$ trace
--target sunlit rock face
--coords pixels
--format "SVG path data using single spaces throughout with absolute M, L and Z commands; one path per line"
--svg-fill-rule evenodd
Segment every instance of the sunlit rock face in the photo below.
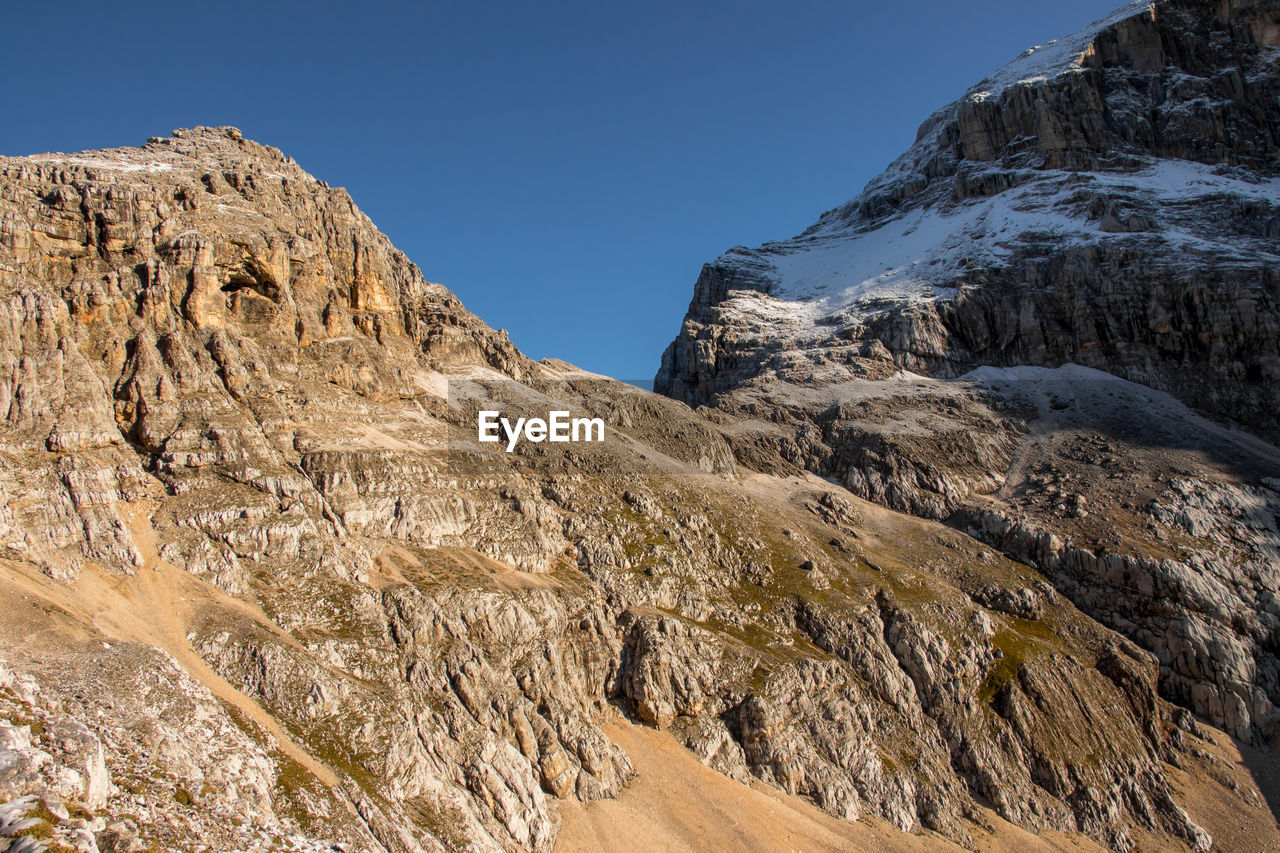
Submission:
M 1068 370 L 1053 380 L 995 372 L 952 385 L 901 373 L 884 343 L 866 345 L 864 383 L 832 359 L 830 381 L 795 381 L 810 355 L 795 349 L 795 377 L 764 376 L 735 406 L 702 410 L 552 361 L 531 362 L 398 252 L 342 192 L 230 128 L 195 128 L 138 148 L 0 159 L 0 453 L 0 836 L 50 838 L 71 849 L 553 850 L 565 822 L 598 801 L 634 796 L 635 762 L 609 735 L 619 725 L 649 725 L 731 780 L 760 782 L 911 846 L 923 832 L 940 845 L 979 847 L 1010 823 L 1077 834 L 1121 851 L 1140 844 L 1206 849 L 1220 829 L 1199 802 L 1230 802 L 1231 830 L 1268 840 L 1275 824 L 1227 739 L 1160 696 L 1203 708 L 1207 721 L 1251 736 L 1270 723 L 1263 639 L 1272 491 L 1235 484 L 1171 438 L 1152 452 L 1139 443 L 1034 429 L 1036 413 L 1063 419 L 1095 411 L 1160 406 L 1174 438 L 1212 427 L 1165 394 Z M 603 442 L 481 444 L 478 413 L 507 408 L 542 414 L 561 409 L 605 423 Z M 1135 508 L 1118 530 L 1177 530 L 1169 551 L 1124 564 L 1077 555 L 1096 519 L 1123 500 Z M 970 505 L 1021 475 L 1043 484 L 1025 494 L 1056 534 L 1007 521 L 1009 505 Z M 1216 586 L 1186 574 L 1210 542 L 1257 566 L 1256 589 L 1216 550 L 1226 576 Z M 1173 464 L 1193 472 L 1147 496 L 1124 493 L 1108 474 L 1135 468 L 1155 477 Z M 1160 623 L 1116 589 L 1148 582 L 1179 597 Z M 1073 601 L 1114 600 L 1116 617 L 1089 618 Z M 780 321 L 765 311 L 753 332 L 768 347 Z M 968 534 L 933 521 L 965 506 Z M 657 802 L 644 812 L 659 822 L 682 804 Z M 1098 405 L 1062 408 L 1094 388 Z M 1252 519 L 1249 537 L 1235 536 L 1234 517 Z M 1244 612 L 1222 590 L 1259 606 Z M 1168 637 L 1163 646 L 1128 625 Z

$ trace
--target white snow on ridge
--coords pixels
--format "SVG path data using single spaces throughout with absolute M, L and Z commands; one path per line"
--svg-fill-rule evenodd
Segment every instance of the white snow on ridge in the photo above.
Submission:
M 1030 48 L 1006 65 L 982 81 L 970 90 L 969 98 L 980 99 L 997 96 L 1006 88 L 1013 85 L 1051 79 L 1061 73 L 1078 68 L 1081 58 L 1100 31 L 1123 20 L 1140 14 L 1152 7 L 1150 0 L 1132 0 L 1123 6 L 1076 33 Z
M 948 286 L 969 262 L 994 262 L 1010 253 L 1009 243 L 1025 232 L 1041 232 L 1068 238 L 1097 228 L 1053 210 L 1041 200 L 1028 198 L 1037 187 L 1027 187 L 947 211 L 929 207 L 915 209 L 872 230 L 845 236 L 828 236 L 772 246 L 767 258 L 774 269 L 775 286 L 770 294 L 781 300 L 813 303 L 824 314 L 855 306 L 869 309 L 887 303 L 950 297 L 955 292 Z
M 773 281 L 769 298 L 736 306 L 751 319 L 798 325 L 850 308 L 869 313 L 903 302 L 951 297 L 954 283 L 970 265 L 997 265 L 1031 234 L 1047 236 L 1061 246 L 1140 238 L 1165 240 L 1171 253 L 1183 250 L 1212 251 L 1222 258 L 1262 251 L 1230 234 L 1216 235 L 1211 228 L 1190 230 L 1159 221 L 1154 231 L 1140 235 L 1102 232 L 1099 220 L 1085 218 L 1073 196 L 1083 189 L 1120 200 L 1141 201 L 1155 210 L 1158 219 L 1166 206 L 1194 204 L 1209 197 L 1225 195 L 1280 203 L 1280 179 L 1245 180 L 1200 163 L 1162 159 L 1137 172 L 1095 172 L 1035 171 L 1027 182 L 996 195 L 959 204 L 919 207 L 862 232 L 843 233 L 829 229 L 806 237 L 770 244 L 748 254 L 767 266 L 766 276 Z M 732 264 L 732 252 L 721 259 Z
M 1186 160 L 1162 159 L 1151 167 L 1135 173 L 1090 173 L 1119 189 L 1130 188 L 1149 191 L 1156 200 L 1164 202 L 1185 201 L 1216 194 L 1228 194 L 1258 200 L 1268 200 L 1280 204 L 1280 178 L 1273 177 L 1254 181 L 1245 180 L 1215 171 L 1216 167 Z
M 59 156 L 32 155 L 26 158 L 38 162 L 59 162 L 74 166 L 105 169 L 123 172 L 139 172 L 144 171 L 152 173 L 167 172 L 172 171 L 173 167 L 172 163 L 153 161 L 144 164 L 122 160 L 117 160 L 79 155 Z
M 966 259 L 992 261 L 1010 253 L 1002 243 L 1030 230 L 1065 235 L 1082 230 L 1082 223 L 1050 210 L 1031 208 L 1021 211 L 1014 207 L 1023 198 L 1003 195 L 945 212 L 932 208 L 918 208 L 873 230 L 849 236 L 825 238 L 808 248 L 771 258 L 778 277 L 774 295 L 782 299 L 821 302 L 829 312 L 853 305 L 952 296 L 954 292 L 945 286 L 964 267 Z
M 938 148 L 939 136 L 945 131 L 959 104 L 965 101 L 978 102 L 997 97 L 1008 87 L 1021 83 L 1033 83 L 1051 80 L 1059 76 L 1080 70 L 1082 58 L 1101 31 L 1124 20 L 1146 13 L 1150 14 L 1153 7 L 1151 0 L 1129 0 L 1125 5 L 1074 34 L 1030 48 L 971 88 L 957 101 L 948 104 L 933 112 L 920 127 L 916 141 L 882 172 L 867 183 L 859 196 L 828 211 L 810 231 L 816 234 L 827 233 L 840 228 L 850 210 L 854 208 L 859 200 L 888 188 L 900 181 L 911 178 L 923 178 L 922 165 Z

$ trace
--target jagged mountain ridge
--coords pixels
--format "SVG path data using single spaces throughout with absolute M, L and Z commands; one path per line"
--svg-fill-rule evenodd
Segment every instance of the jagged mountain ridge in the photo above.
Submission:
M 925 121 L 912 147 L 852 201 L 826 213 L 801 236 L 755 249 L 735 248 L 703 268 L 682 331 L 666 353 L 655 383 L 656 390 L 695 404 L 768 369 L 785 375 L 796 350 L 819 382 L 883 345 L 897 366 L 935 376 L 957 376 L 978 365 L 1083 363 L 1171 393 L 1205 412 L 1247 425 L 1275 441 L 1280 371 L 1276 237 L 1280 234 L 1280 125 L 1274 105 L 1280 92 L 1278 7 L 1268 2 L 1162 2 L 1129 4 L 1082 32 L 1028 52 Z
M 1028 52 L 925 121 L 911 149 L 859 195 L 792 240 L 732 250 L 702 269 L 681 332 L 663 356 L 655 389 L 736 420 L 730 440 L 740 465 L 774 474 L 804 470 L 835 479 L 858 496 L 959 527 L 1035 567 L 1080 608 L 1157 655 L 1161 694 L 1249 741 L 1274 739 L 1280 698 L 1280 632 L 1273 592 L 1280 579 L 1280 453 L 1272 444 L 1280 434 L 1280 286 L 1275 277 L 1280 216 L 1280 7 L 1270 2 L 1175 2 L 1132 3 L 1070 38 Z
M 556 844 L 564 802 L 628 797 L 633 763 L 608 733 L 623 717 L 664 732 L 728 778 L 759 780 L 891 839 L 949 849 L 997 838 L 1006 824 L 1073 833 L 1081 844 L 1204 849 L 1245 822 L 1255 838 L 1273 838 L 1274 825 L 1249 775 L 1234 769 L 1230 742 L 1155 696 L 1158 660 L 1084 615 L 1027 568 L 955 530 L 857 501 L 813 476 L 744 474 L 735 459 L 742 423 L 552 362 L 532 363 L 405 260 L 341 192 L 231 129 L 196 128 L 136 149 L 0 159 L 0 390 L 4 399 L 0 696 L 5 834 L 34 828 L 71 849 L 187 848 L 406 851 L 423 849 L 548 850 Z M 526 444 L 510 456 L 475 444 L 475 411 L 522 400 L 601 415 L 617 439 L 594 448 Z M 850 847 L 869 842 L 849 823 Z

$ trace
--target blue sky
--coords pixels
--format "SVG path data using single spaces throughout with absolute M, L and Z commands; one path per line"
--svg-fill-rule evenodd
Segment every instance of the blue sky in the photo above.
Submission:
M 11 0 L 6 6 L 0 68 L 11 92 L 0 118 L 0 154 L 20 154 L 136 144 L 180 126 L 229 124 L 292 155 L 315 176 L 349 189 L 358 204 L 421 268 L 534 357 L 558 357 L 622 379 L 649 379 L 682 320 L 699 268 L 728 248 L 789 237 L 856 192 L 911 142 L 922 119 L 1025 48 L 1080 28 L 1120 5 L 1119 0 L 928 2 L 650 2 L 437 3 L 223 2 L 212 4 Z

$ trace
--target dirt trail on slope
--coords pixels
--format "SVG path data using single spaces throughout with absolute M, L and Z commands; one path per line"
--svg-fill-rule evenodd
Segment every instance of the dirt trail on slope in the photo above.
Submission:
M 147 506 L 118 504 L 145 563 L 132 576 L 109 573 L 88 562 L 75 582 L 68 585 L 55 582 L 35 571 L 16 566 L 5 572 L 8 581 L 27 593 L 47 600 L 107 636 L 156 647 L 170 654 L 189 675 L 201 683 L 217 698 L 229 704 L 272 737 L 281 750 L 330 788 L 340 784 L 334 772 L 300 747 L 274 717 L 253 700 L 219 676 L 192 648 L 187 639 L 187 617 L 195 607 L 208 603 L 245 611 L 244 615 L 271 628 L 273 624 L 251 606 L 228 597 L 159 558 Z
M 625 750 L 639 775 L 615 800 L 600 800 L 584 804 L 566 800 L 558 805 L 563 821 L 555 853 L 699 853 L 703 851 L 778 851 L 848 853 L 854 851 L 946 851 L 954 853 L 967 849 L 934 834 L 906 834 L 877 818 L 845 823 L 799 798 L 789 796 L 759 783 L 744 785 L 702 765 L 695 756 L 665 733 L 618 721 L 605 728 L 611 739 Z M 1086 840 L 1049 832 L 1036 836 L 989 815 L 995 830 L 991 835 L 977 839 L 980 849 L 994 853 L 1097 853 L 1104 849 Z

